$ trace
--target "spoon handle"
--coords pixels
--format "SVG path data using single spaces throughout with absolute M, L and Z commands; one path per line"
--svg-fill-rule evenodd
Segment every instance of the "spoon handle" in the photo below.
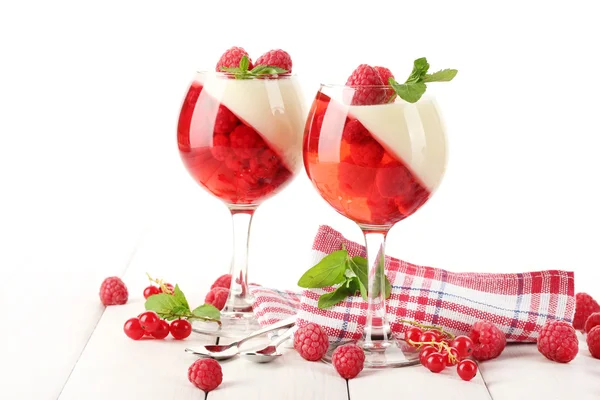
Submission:
M 295 325 L 296 317 L 295 315 L 288 318 L 282 320 L 274 324 L 265 327 L 252 333 L 237 342 L 238 346 L 246 341 L 256 337 L 272 331 L 288 327 Z
M 276 348 L 287 340 L 291 337 L 292 337 L 295 331 L 296 331 L 296 327 L 291 327 L 285 332 L 281 335 L 277 337 L 277 338 L 271 345 L 275 347 Z

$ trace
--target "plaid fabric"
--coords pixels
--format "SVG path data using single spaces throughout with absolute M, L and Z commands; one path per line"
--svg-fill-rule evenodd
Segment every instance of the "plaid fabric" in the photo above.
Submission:
M 535 341 L 540 328 L 548 320 L 558 319 L 572 322 L 575 308 L 574 287 L 574 277 L 572 272 L 553 270 L 534 272 L 506 274 L 472 273 L 453 273 L 445 270 L 414 265 L 391 257 L 386 257 L 386 274 L 392 285 L 392 293 L 386 305 L 392 331 L 397 334 L 403 332 L 408 326 L 398 322 L 402 319 L 416 320 L 428 324 L 438 325 L 455 334 L 467 334 L 474 321 L 485 320 L 492 322 L 505 333 L 508 341 L 523 342 Z M 317 308 L 318 296 L 334 289 L 311 289 L 303 291 L 299 307 L 297 323 L 300 327 L 312 321 L 324 327 L 332 342 L 360 338 L 366 319 L 367 303 L 359 296 L 349 298 L 335 306 L 324 310 Z M 280 319 L 280 315 L 289 316 L 296 304 L 297 296 L 291 292 L 280 292 L 261 288 L 252 290 L 256 298 L 255 311 L 261 324 L 272 323 Z M 321 226 L 313 243 L 311 266 L 333 251 L 339 250 L 343 242 L 352 256 L 365 256 L 365 247 L 347 239 L 329 226 Z
M 269 325 L 296 314 L 300 306 L 300 299 L 301 293 L 284 290 L 278 290 L 255 285 L 250 285 L 250 293 L 254 296 L 253 311 L 258 320 L 259 324 L 263 326 Z

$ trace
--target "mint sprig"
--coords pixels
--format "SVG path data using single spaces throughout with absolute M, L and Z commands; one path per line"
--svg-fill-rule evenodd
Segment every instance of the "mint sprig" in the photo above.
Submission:
M 405 83 L 401 84 L 397 82 L 394 78 L 389 78 L 389 85 L 392 87 L 399 97 L 410 103 L 414 103 L 418 101 L 426 91 L 427 87 L 426 83 L 437 82 L 449 82 L 455 77 L 458 71 L 455 69 L 445 69 L 429 74 L 428 73 L 430 66 L 425 57 L 414 60 L 413 69 Z
M 183 319 L 192 320 L 196 319 L 220 323 L 220 311 L 215 307 L 209 304 L 204 304 L 192 310 L 191 310 L 188 302 L 184 294 L 176 284 L 173 294 L 162 293 L 153 295 L 148 298 L 145 303 L 145 309 L 149 311 L 154 311 L 162 318 L 171 321 L 177 319 Z
M 350 257 L 343 244 L 342 249 L 331 253 L 325 257 L 318 263 L 303 274 L 298 283 L 299 286 L 305 288 L 320 288 L 334 286 L 338 285 L 334 291 L 320 295 L 318 302 L 318 307 L 322 309 L 330 307 L 339 303 L 349 296 L 354 296 L 358 291 L 366 302 L 368 296 L 368 263 L 366 259 L 360 256 Z M 391 291 L 391 285 L 386 275 L 385 298 L 389 298 Z M 377 269 L 376 278 L 377 280 L 383 271 L 383 265 Z M 376 280 L 374 288 L 377 294 L 379 291 L 379 286 Z
M 250 79 L 261 76 L 268 75 L 275 75 L 284 74 L 288 72 L 288 70 L 279 67 L 266 65 L 258 65 L 253 68 L 249 70 L 250 63 L 248 58 L 245 54 L 241 59 L 238 67 L 221 67 L 222 71 L 232 74 L 236 79 Z

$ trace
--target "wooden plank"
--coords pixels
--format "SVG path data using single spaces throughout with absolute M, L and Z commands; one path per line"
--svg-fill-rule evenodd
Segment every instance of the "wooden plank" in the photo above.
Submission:
M 373 398 L 375 393 L 381 398 L 394 398 L 431 400 L 438 400 L 442 398 L 446 400 L 477 400 L 492 399 L 480 374 L 469 382 L 462 381 L 456 373 L 455 369 L 447 369 L 437 374 L 432 373 L 421 365 L 416 365 L 394 369 L 375 369 L 363 370 L 359 376 L 348 382 L 350 400 Z
M 278 359 L 270 363 L 260 364 L 238 357 L 221 363 L 223 369 L 224 379 L 223 383 L 219 388 L 208 395 L 208 400 L 215 400 L 241 398 L 248 400 L 323 400 L 348 400 L 346 380 L 340 377 L 331 366 L 321 362 L 309 362 L 301 358 L 296 351 L 291 348 L 291 343 L 287 343 L 278 348 L 284 354 Z M 230 343 L 222 338 L 219 343 Z M 256 344 L 248 347 L 256 347 Z M 266 344 L 267 340 L 261 342 Z
M 571 362 L 567 364 L 562 364 L 550 361 L 545 358 L 538 352 L 536 344 L 517 344 L 509 345 L 498 359 L 488 361 L 480 364 L 481 373 L 494 400 L 529 399 L 560 400 L 574 398 L 581 400 L 600 399 L 600 360 L 592 358 L 588 350 L 583 335 L 579 335 L 580 343 L 580 350 L 578 356 Z

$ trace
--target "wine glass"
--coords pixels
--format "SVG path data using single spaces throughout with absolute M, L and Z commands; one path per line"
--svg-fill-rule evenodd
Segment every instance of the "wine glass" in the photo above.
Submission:
M 418 363 L 418 352 L 404 341 L 392 335 L 385 307 L 385 284 L 384 264 L 386 235 L 393 225 L 412 214 L 426 202 L 441 182 L 446 166 L 447 147 L 444 127 L 434 99 L 425 95 L 417 103 L 409 103 L 395 96 L 389 86 L 351 86 L 322 84 L 310 110 L 306 125 L 303 146 L 304 165 L 308 175 L 317 191 L 336 211 L 357 223 L 365 236 L 369 269 L 368 280 L 368 305 L 366 323 L 362 338 L 357 344 L 365 350 L 366 366 L 379 368 L 409 365 Z M 352 105 L 354 96 L 363 96 L 366 91 L 386 91 L 394 97 L 389 103 L 372 105 Z
M 233 257 L 230 269 L 232 279 L 228 300 L 221 313 L 221 325 L 217 328 L 214 323 L 195 323 L 194 328 L 199 332 L 231 337 L 240 336 L 258 327 L 252 311 L 252 299 L 248 291 L 247 262 L 249 234 L 253 213 L 262 202 L 282 190 L 299 170 L 303 127 L 305 121 L 304 104 L 296 77 L 290 74 L 238 79 L 231 74 L 219 72 L 199 72 L 191 84 L 181 108 L 177 133 L 178 145 L 181 158 L 190 175 L 205 189 L 224 202 L 231 212 L 233 223 Z

